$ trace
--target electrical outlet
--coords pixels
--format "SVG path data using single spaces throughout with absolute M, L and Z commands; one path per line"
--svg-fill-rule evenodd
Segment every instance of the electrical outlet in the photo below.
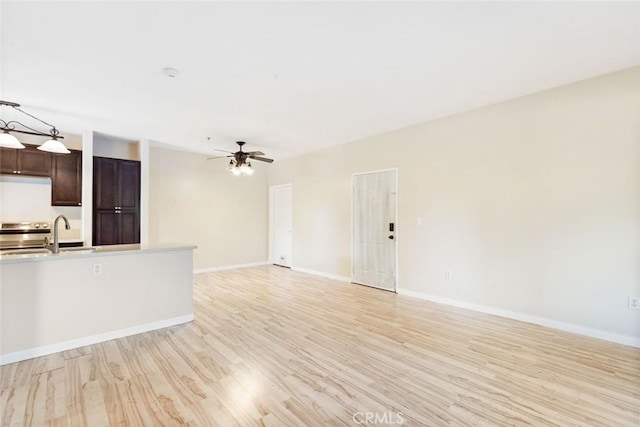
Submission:
M 445 276 L 446 280 L 451 280 L 452 278 L 452 271 L 450 270 L 446 270 L 445 272 Z
M 101 275 L 102 273 L 102 264 L 93 264 L 93 268 L 92 268 L 94 276 L 95 275 Z
M 640 309 L 640 297 L 629 297 L 628 300 L 628 307 L 631 309 Z
M 422 217 L 417 217 L 416 221 L 416 225 L 418 226 L 422 226 L 423 220 L 422 222 Z

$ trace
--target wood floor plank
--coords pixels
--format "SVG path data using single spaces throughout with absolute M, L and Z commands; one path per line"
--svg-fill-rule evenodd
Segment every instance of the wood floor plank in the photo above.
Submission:
M 555 426 L 640 426 L 640 350 L 533 325 L 437 304 L 366 287 L 319 278 L 272 266 L 199 274 L 194 277 L 195 322 L 94 345 L 0 367 L 0 426 L 325 426 L 354 425 L 366 415 L 387 416 L 376 424 L 380 426 L 400 416 L 404 426 L 472 425 Z

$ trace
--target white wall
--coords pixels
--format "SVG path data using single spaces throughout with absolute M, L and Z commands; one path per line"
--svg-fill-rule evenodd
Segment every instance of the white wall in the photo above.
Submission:
M 352 173 L 395 167 L 399 169 L 399 288 L 416 294 L 519 313 L 640 341 L 640 311 L 627 309 L 628 295 L 640 296 L 640 68 L 634 68 L 461 114 L 272 164 L 269 174 L 271 185 L 293 182 L 294 266 L 338 276 L 350 276 L 350 181 Z M 453 278 L 446 281 L 445 270 L 452 270 Z
M 195 270 L 268 261 L 268 179 L 265 165 L 254 162 L 255 173 L 251 176 L 235 176 L 226 170 L 227 163 L 223 159 L 207 161 L 205 155 L 190 153 L 155 147 L 151 147 L 149 154 L 150 161 L 149 172 L 149 243 L 176 242 L 194 244 L 198 246 L 195 252 Z

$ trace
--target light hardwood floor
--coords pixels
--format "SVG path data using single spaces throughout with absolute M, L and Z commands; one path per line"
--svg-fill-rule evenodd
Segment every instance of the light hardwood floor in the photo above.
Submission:
M 119 426 L 210 426 L 279 426 L 370 425 L 379 424 L 415 426 L 466 425 L 517 425 L 640 426 L 640 350 L 500 318 L 436 304 L 370 288 L 323 279 L 271 266 L 195 275 L 195 322 L 0 367 L 1 425 Z

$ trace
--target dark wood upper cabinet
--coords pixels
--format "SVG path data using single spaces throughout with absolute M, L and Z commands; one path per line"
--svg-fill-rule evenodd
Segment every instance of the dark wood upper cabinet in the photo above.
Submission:
M 94 189 L 93 194 L 94 202 L 93 209 L 113 209 L 117 206 L 116 201 L 117 192 L 118 168 L 119 162 L 117 159 L 94 157 L 94 166 L 93 175 Z
M 51 169 L 52 155 L 51 153 L 38 150 L 36 146 L 26 146 L 26 148 L 19 151 L 18 156 L 18 169 L 22 175 L 38 176 L 49 177 L 51 174 Z
M 52 188 L 51 202 L 52 206 L 82 206 L 82 151 L 71 150 L 70 154 L 53 154 L 51 170 Z
M 118 188 L 117 206 L 124 210 L 129 209 L 139 209 L 140 199 L 140 182 L 141 172 L 140 168 L 141 164 L 137 161 L 123 161 L 125 160 L 119 162 L 118 181 L 117 189 Z
M 20 150 L 8 148 L 0 148 L 0 173 L 5 174 L 13 174 L 17 173 L 18 165 L 18 153 Z
M 93 213 L 93 245 L 127 244 L 140 242 L 140 162 L 136 161 L 108 158 L 94 157 L 94 179 L 93 196 L 94 200 Z
M 51 153 L 38 150 L 36 145 L 25 145 L 25 149 L 16 149 L 4 148 L 0 149 L 0 173 L 7 174 L 49 177 L 51 174 L 51 167 L 52 157 Z

